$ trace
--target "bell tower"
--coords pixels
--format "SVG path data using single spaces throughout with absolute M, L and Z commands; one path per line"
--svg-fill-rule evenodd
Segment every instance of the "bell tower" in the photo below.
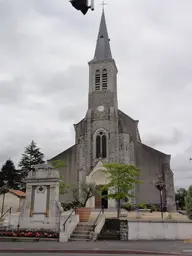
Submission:
M 103 108 L 108 109 L 111 107 L 117 109 L 117 73 L 118 71 L 114 60 L 112 56 L 110 44 L 110 40 L 108 36 L 104 10 L 103 10 L 101 18 L 100 26 L 96 45 L 94 57 L 89 63 L 89 95 L 88 108 L 93 110 L 97 109 L 101 111 Z
M 90 173 L 100 160 L 104 162 L 119 162 L 119 145 L 118 122 L 117 84 L 117 75 L 118 71 L 114 60 L 112 56 L 110 44 L 110 40 L 108 36 L 104 10 L 103 9 L 102 13 L 95 51 L 93 59 L 89 63 L 89 82 L 88 105 L 88 109 L 85 118 L 79 123 L 75 125 L 77 152 L 77 167 L 79 171 L 79 180 L 83 180 L 83 178 Z

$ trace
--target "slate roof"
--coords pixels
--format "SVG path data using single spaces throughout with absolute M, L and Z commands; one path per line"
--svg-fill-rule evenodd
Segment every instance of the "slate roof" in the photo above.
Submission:
M 102 13 L 100 25 L 97 41 L 94 58 L 93 61 L 99 61 L 108 60 L 112 60 L 112 55 L 110 45 L 110 40 L 108 36 L 108 34 L 106 22 L 104 10 Z

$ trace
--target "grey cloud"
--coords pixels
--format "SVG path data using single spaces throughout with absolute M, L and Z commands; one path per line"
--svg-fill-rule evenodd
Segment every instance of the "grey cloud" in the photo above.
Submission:
M 65 121 L 66 120 L 71 121 L 71 125 L 78 122 L 85 117 L 86 109 L 87 106 L 84 104 L 79 103 L 79 101 L 77 100 L 73 100 L 73 101 L 70 105 L 66 106 L 59 112 L 59 116 L 61 120 Z
M 192 186 L 192 162 L 188 160 L 192 155 L 192 146 L 190 146 L 183 150 L 181 149 L 180 153 L 177 154 L 172 157 L 172 168 L 174 172 L 175 179 L 175 183 L 178 187 L 181 186 L 185 188 L 188 188 L 191 184 Z
M 191 169 L 192 171 L 192 162 L 188 159 L 190 159 L 191 156 L 192 158 L 192 143 L 191 141 L 191 146 L 187 147 L 185 150 L 181 150 L 180 153 L 176 154 L 173 158 L 173 166 L 175 171 L 177 172 L 181 172 L 181 173 L 190 171 Z
M 18 103 L 22 100 L 23 96 L 23 90 L 24 82 L 23 78 L 14 78 L 9 80 L 5 79 L 1 79 L 1 73 L 0 75 L 0 105 L 3 104 L 8 104 L 10 105 Z
M 176 179 L 188 180 L 188 179 L 192 180 L 192 170 L 191 172 L 192 168 L 192 165 L 191 168 L 187 170 L 181 170 L 177 172 L 176 170 L 175 172 L 175 176 L 178 178 Z M 192 182 L 191 183 L 192 185 Z
M 88 71 L 86 66 L 79 66 L 71 65 L 65 70 L 57 72 L 53 72 L 48 77 L 45 73 L 43 77 L 41 73 L 40 72 L 39 76 L 35 77 L 35 82 L 41 84 L 40 88 L 39 86 L 39 91 L 42 91 L 43 94 L 56 94 L 61 95 L 59 94 L 65 95 L 69 98 L 70 92 L 72 92 L 73 96 L 74 97 L 78 97 L 84 93 L 88 87 Z
M 60 129 L 56 129 L 52 130 L 48 128 L 46 128 L 42 131 L 37 132 L 29 127 L 28 128 L 27 130 L 18 131 L 20 130 L 8 132 L 5 138 L 0 137 L 2 146 L 0 150 L 0 166 L 8 159 L 10 158 L 14 160 L 16 167 L 26 146 L 28 146 L 33 139 L 37 144 L 37 146 L 41 148 L 41 153 L 42 151 L 45 155 L 45 159 L 48 159 L 54 155 L 64 150 L 73 144 L 73 140 L 72 138 L 73 132 L 71 131 L 70 130 L 71 136 L 65 131 L 60 127 Z M 46 141 L 44 138 L 44 133 L 46 133 Z M 52 147 L 53 143 L 55 145 L 53 149 Z
M 146 136 L 143 139 L 145 142 L 146 143 L 153 147 L 156 147 L 164 145 L 169 145 L 169 144 L 173 146 L 174 145 L 178 144 L 183 138 L 183 134 L 182 132 L 178 130 L 174 130 L 170 136 L 169 135 L 157 134 L 144 135 Z
M 0 168 L 1 170 L 1 166 L 9 159 L 13 159 L 11 158 L 15 159 L 13 158 L 18 155 L 16 153 L 17 151 L 18 150 L 9 148 L 7 149 L 8 150 L 4 149 L 4 152 L 0 152 L 0 165 L 1 163 Z

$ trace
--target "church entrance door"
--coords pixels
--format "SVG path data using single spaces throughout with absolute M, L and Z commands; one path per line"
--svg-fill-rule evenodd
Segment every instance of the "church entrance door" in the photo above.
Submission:
M 108 199 L 103 197 L 104 195 L 105 197 L 108 193 L 108 191 L 106 190 L 102 190 L 102 191 L 101 193 L 97 193 L 95 196 L 95 208 L 97 209 L 101 209 L 103 206 L 106 210 L 108 207 Z M 102 186 L 98 186 L 99 191 L 100 190 Z
M 102 193 L 102 200 L 101 198 L 102 202 L 102 206 L 104 209 L 108 209 L 108 198 L 103 197 L 108 195 L 108 190 L 103 190 Z

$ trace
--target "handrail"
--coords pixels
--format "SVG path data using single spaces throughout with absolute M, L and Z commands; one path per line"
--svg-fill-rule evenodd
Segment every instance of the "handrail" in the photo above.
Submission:
M 77 209 L 75 208 L 74 208 L 65 221 L 63 225 L 64 229 L 65 232 L 66 222 L 67 224 L 67 222 L 75 211 Z
M 7 213 L 8 212 L 12 213 L 11 212 L 12 207 L 10 207 L 7 211 L 0 216 L 0 219 L 2 219 Z
M 99 220 L 100 215 L 104 213 L 104 207 L 102 207 L 93 225 L 93 232 L 94 232 L 97 224 L 98 218 Z

